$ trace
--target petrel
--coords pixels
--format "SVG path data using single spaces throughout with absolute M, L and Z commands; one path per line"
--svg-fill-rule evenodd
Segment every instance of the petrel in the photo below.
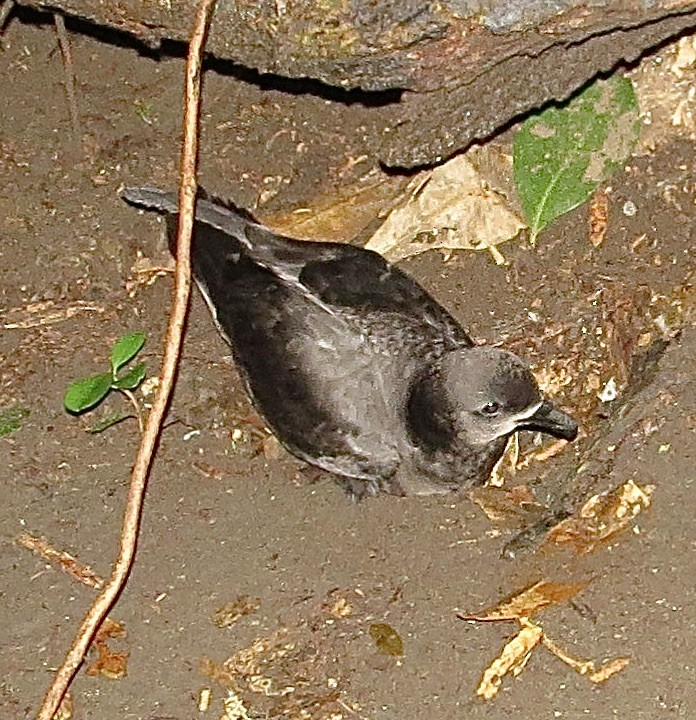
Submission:
M 505 350 L 475 345 L 463 328 L 416 281 L 372 251 L 347 244 L 305 241 L 279 236 L 237 208 L 214 200 L 198 199 L 192 245 L 192 272 L 221 333 L 229 344 L 251 400 L 281 443 L 298 458 L 330 472 L 355 499 L 379 492 L 400 495 L 430 495 L 484 484 L 502 453 L 511 434 L 519 430 L 536 430 L 571 441 L 577 436 L 577 423 L 543 397 L 529 368 L 515 355 Z M 154 188 L 127 188 L 121 195 L 129 204 L 166 215 L 171 246 L 175 240 L 178 210 L 176 195 Z

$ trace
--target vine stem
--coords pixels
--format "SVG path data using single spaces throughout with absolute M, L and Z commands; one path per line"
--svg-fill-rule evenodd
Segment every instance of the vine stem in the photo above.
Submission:
M 135 554 L 145 491 L 157 441 L 173 387 L 180 354 L 184 325 L 189 303 L 191 281 L 190 252 L 197 186 L 198 137 L 200 109 L 201 67 L 203 50 L 212 16 L 215 0 L 200 0 L 197 10 L 186 63 L 185 100 L 179 195 L 179 222 L 177 244 L 174 296 L 164 348 L 159 389 L 148 417 L 132 471 L 120 537 L 119 552 L 108 581 L 86 615 L 61 666 L 57 670 L 37 715 L 36 720 L 52 720 L 84 657 L 96 632 L 125 585 Z

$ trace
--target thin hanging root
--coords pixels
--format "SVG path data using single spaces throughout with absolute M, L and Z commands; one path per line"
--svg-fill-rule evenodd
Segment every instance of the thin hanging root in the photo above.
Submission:
M 63 60 L 65 76 L 65 84 L 68 101 L 74 142 L 80 146 L 82 135 L 77 104 L 76 92 L 75 75 L 70 45 L 65 26 L 63 15 L 58 13 L 54 13 L 54 20 L 58 42 Z
M 147 480 L 167 406 L 173 387 L 180 353 L 191 283 L 190 249 L 197 185 L 198 136 L 200 112 L 201 59 L 215 0 L 200 0 L 190 41 L 186 67 L 186 96 L 184 112 L 184 137 L 181 159 L 181 175 L 179 195 L 180 218 L 177 241 L 174 299 L 170 315 L 161 370 L 158 374 L 160 381 L 159 389 L 148 418 L 133 467 L 121 532 L 119 552 L 110 577 L 102 591 L 86 615 L 64 660 L 55 675 L 37 715 L 37 720 L 53 720 L 63 698 L 95 635 L 123 588 L 134 559 Z

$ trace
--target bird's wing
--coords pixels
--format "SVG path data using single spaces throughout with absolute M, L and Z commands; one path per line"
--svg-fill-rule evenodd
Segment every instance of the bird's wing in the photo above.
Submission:
M 414 280 L 395 266 L 389 264 L 378 253 L 344 244 L 326 244 L 324 253 L 307 260 L 299 276 L 300 282 L 307 287 L 322 301 L 328 305 L 339 308 L 345 308 L 360 314 L 384 315 L 395 320 L 395 315 L 404 317 L 410 324 L 414 322 L 428 330 L 428 335 L 439 338 L 447 346 L 472 346 L 473 342 L 457 321 Z
M 347 244 L 303 241 L 279 236 L 258 223 L 247 213 L 234 207 L 202 199 L 197 202 L 196 221 L 236 238 L 253 261 L 277 274 L 279 278 L 303 290 L 331 313 L 331 308 L 343 309 L 366 316 L 370 314 L 407 317 L 410 323 L 416 322 L 429 330 L 430 335 L 439 335 L 448 346 L 472 346 L 473 342 L 457 321 L 417 283 L 406 274 L 388 263 L 377 253 Z M 155 188 L 126 188 L 121 195 L 130 204 L 172 215 L 178 213 L 177 196 Z

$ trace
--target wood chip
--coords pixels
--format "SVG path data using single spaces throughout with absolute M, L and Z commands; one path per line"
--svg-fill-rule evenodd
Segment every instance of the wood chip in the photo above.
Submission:
M 589 208 L 589 240 L 593 247 L 597 248 L 601 246 L 605 239 L 608 222 L 608 215 L 609 197 L 606 191 L 602 190 L 597 190 L 591 197 Z

